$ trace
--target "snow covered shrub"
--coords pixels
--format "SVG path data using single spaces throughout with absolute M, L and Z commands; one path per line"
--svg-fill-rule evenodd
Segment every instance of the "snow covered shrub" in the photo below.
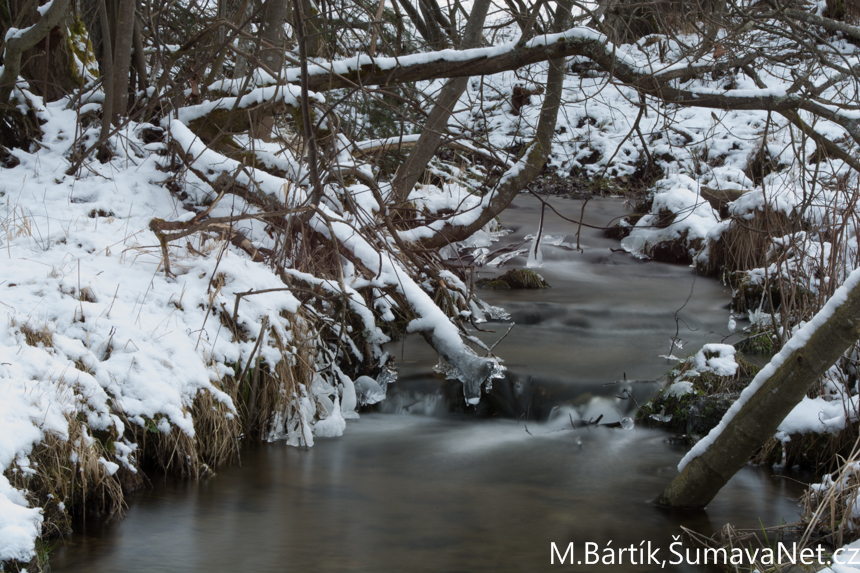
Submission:
M 690 264 L 703 249 L 709 233 L 719 222 L 718 215 L 707 201 L 703 200 L 698 193 L 698 183 L 689 177 L 678 175 L 659 181 L 653 199 L 650 212 L 637 220 L 629 235 L 623 239 L 621 244 L 624 249 L 637 256 L 668 262 L 676 262 Z
M 718 423 L 723 414 L 728 410 L 737 394 L 749 383 L 758 370 L 756 366 L 737 356 L 734 346 L 723 344 L 706 344 L 694 355 L 683 360 L 669 373 L 667 383 L 657 396 L 637 411 L 637 419 L 646 426 L 663 427 L 682 434 L 703 435 Z
M 854 365 L 858 351 L 856 344 L 840 362 L 831 367 L 811 389 L 803 399 L 780 424 L 776 436 L 764 446 L 754 459 L 754 463 L 763 463 L 772 465 L 799 466 L 807 468 L 832 470 L 837 459 L 849 457 L 859 437 L 857 423 L 860 419 L 860 398 L 857 391 L 857 377 Z

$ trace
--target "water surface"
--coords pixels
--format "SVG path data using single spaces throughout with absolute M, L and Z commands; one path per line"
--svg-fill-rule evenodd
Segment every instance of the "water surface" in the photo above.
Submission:
M 689 268 L 632 259 L 598 231 L 584 229 L 579 241 L 585 252 L 547 246 L 543 251 L 545 265 L 539 270 L 554 288 L 540 291 L 486 291 L 481 294 L 491 304 L 507 308 L 517 325 L 495 350 L 510 369 L 506 380 L 497 381 L 488 418 L 455 412 L 458 388 L 431 372 L 436 358 L 420 339 L 410 337 L 389 347 L 396 355 L 401 376 L 378 413 L 364 413 L 340 439 L 319 440 L 311 450 L 291 449 L 279 443 L 246 448 L 241 467 L 222 468 L 217 477 L 199 483 L 157 482 L 153 488 L 133 497 L 125 520 L 90 521 L 60 545 L 51 559 L 54 572 L 163 571 L 539 571 L 550 569 L 550 542 L 563 548 L 573 541 L 581 559 L 585 541 L 617 547 L 651 541 L 670 560 L 667 548 L 682 525 L 710 534 L 728 522 L 751 529 L 796 519 L 800 485 L 762 468 L 746 468 L 734 477 L 704 513 L 666 513 L 649 504 L 671 480 L 685 449 L 666 443 L 667 433 L 643 429 L 570 429 L 569 416 L 616 421 L 653 393 L 671 364 L 658 356 L 673 351 L 678 356 L 724 338 L 729 292 L 715 281 L 695 277 Z M 516 242 L 537 229 L 539 206 L 532 197 L 520 197 L 503 219 L 516 232 L 503 241 Z M 587 221 L 600 226 L 625 212 L 619 201 L 599 200 L 588 203 Z M 566 233 L 574 246 L 576 228 L 548 215 L 543 234 Z M 553 202 L 570 217 L 579 217 L 580 202 L 559 200 Z M 653 571 L 655 566 L 613 565 L 607 571 Z M 507 330 L 505 323 L 490 323 L 496 333 L 480 335 L 490 343 Z M 477 276 L 491 276 L 504 270 L 483 268 Z M 670 346 L 673 337 L 687 342 L 683 350 Z M 667 566 L 667 570 L 692 571 L 700 568 Z M 517 257 L 511 265 L 522 266 L 526 257 Z
M 526 433 L 524 425 L 511 420 L 474 420 L 377 414 L 363 416 L 341 439 L 321 440 L 308 452 L 274 443 L 244 452 L 242 468 L 230 467 L 205 482 L 160 484 L 134 498 L 125 520 L 91 525 L 65 542 L 52 558 L 54 572 L 163 571 L 213 572 L 226 571 L 540 571 L 549 569 L 550 541 L 564 548 L 571 541 L 581 549 L 586 541 L 617 546 L 648 540 L 663 547 L 662 556 L 672 559 L 667 549 L 681 524 L 709 534 L 728 522 L 752 529 L 796 516 L 797 508 L 787 497 L 800 493 L 795 483 L 749 467 L 737 475 L 704 513 L 666 513 L 648 504 L 670 480 L 684 449 L 667 445 L 661 431 L 600 429 L 544 433 L 547 429 L 533 424 Z M 610 571 L 644 570 L 616 565 Z M 677 571 L 697 569 L 668 567 Z

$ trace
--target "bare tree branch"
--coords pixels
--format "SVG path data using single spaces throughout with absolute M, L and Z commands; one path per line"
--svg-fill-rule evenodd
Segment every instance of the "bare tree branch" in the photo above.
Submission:
M 7 33 L 4 55 L 4 67 L 3 72 L 0 76 L 0 104 L 8 102 L 22 66 L 22 54 L 39 43 L 56 27 L 66 14 L 71 0 L 53 0 L 46 4 L 47 8 L 36 23 L 27 28 L 19 30 L 10 29 Z

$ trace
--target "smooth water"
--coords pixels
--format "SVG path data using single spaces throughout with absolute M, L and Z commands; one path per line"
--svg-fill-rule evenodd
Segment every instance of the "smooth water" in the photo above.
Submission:
M 715 281 L 694 278 L 690 268 L 640 261 L 609 250 L 619 246 L 598 231 L 582 229 L 583 253 L 550 246 L 543 248 L 544 265 L 539 271 L 554 288 L 540 291 L 485 291 L 482 298 L 509 311 L 517 325 L 494 351 L 506 360 L 510 376 L 495 383 L 493 418 L 451 412 L 459 389 L 431 372 L 436 357 L 412 337 L 390 346 L 397 356 L 401 379 L 391 386 L 381 412 L 363 414 L 339 439 L 319 440 L 311 450 L 290 449 L 279 443 L 245 448 L 241 467 L 222 468 L 217 477 L 199 483 L 163 482 L 133 497 L 124 520 L 89 521 L 58 545 L 50 560 L 53 572 L 162 571 L 538 571 L 550 569 L 550 542 L 563 549 L 573 541 L 580 561 L 586 541 L 617 548 L 650 541 L 661 559 L 677 559 L 667 550 L 682 525 L 710 535 L 729 521 L 738 527 L 754 529 L 796 519 L 800 484 L 761 468 L 746 468 L 734 477 L 705 512 L 668 513 L 649 504 L 670 481 L 686 448 L 669 445 L 663 431 L 598 428 L 571 430 L 568 415 L 615 421 L 656 390 L 658 380 L 671 365 L 658 356 L 669 352 L 673 336 L 688 342 L 678 356 L 724 338 L 729 294 Z M 537 230 L 539 208 L 533 198 L 521 196 L 503 220 L 517 232 L 503 241 L 514 242 Z M 625 212 L 617 200 L 592 201 L 587 205 L 586 220 L 599 226 Z M 574 246 L 576 229 L 547 214 L 543 234 L 567 233 Z M 631 565 L 627 554 L 623 565 L 598 566 L 609 571 L 655 571 L 660 565 Z M 581 202 L 558 200 L 553 203 L 572 219 L 578 216 Z M 496 322 L 485 340 L 496 340 L 508 327 Z M 701 567 L 665 565 L 667 570 L 694 571 Z M 522 267 L 524 256 L 511 264 Z
M 505 308 L 516 325 L 493 351 L 505 360 L 509 379 L 496 384 L 495 406 L 509 417 L 545 418 L 556 404 L 573 400 L 586 418 L 604 413 L 604 421 L 617 421 L 618 417 L 601 397 L 613 397 L 628 389 L 634 400 L 614 401 L 614 409 L 631 413 L 637 401 L 646 400 L 658 390 L 657 380 L 664 377 L 674 362 L 659 358 L 662 354 L 684 357 L 709 342 L 722 342 L 728 334 L 730 290 L 715 280 L 697 277 L 689 267 L 639 260 L 620 250 L 619 241 L 604 238 L 602 231 L 583 227 L 579 243 L 584 252 L 575 251 L 577 226 L 563 220 L 546 209 L 542 236 L 566 235 L 563 247 L 543 246 L 543 266 L 536 269 L 553 288 L 538 290 L 477 290 L 484 301 Z M 436 364 L 433 350 L 417 335 L 390 346 L 397 358 L 400 380 L 383 409 L 389 411 L 443 412 L 447 405 L 433 397 L 438 391 L 438 381 L 427 378 L 427 364 Z M 537 233 L 542 205 L 533 197 L 521 196 L 504 213 L 503 224 L 514 231 L 491 248 L 520 243 L 525 236 Z M 619 199 L 593 199 L 585 207 L 585 224 L 605 227 L 627 212 Z M 551 203 L 566 218 L 579 220 L 582 201 L 558 199 Z M 501 268 L 480 267 L 475 278 L 493 277 L 508 269 L 524 267 L 528 258 L 523 254 Z M 496 332 L 480 336 L 489 346 L 508 332 L 506 323 L 492 323 L 481 326 Z M 633 384 L 612 384 L 625 378 Z M 672 345 L 676 339 L 684 348 Z

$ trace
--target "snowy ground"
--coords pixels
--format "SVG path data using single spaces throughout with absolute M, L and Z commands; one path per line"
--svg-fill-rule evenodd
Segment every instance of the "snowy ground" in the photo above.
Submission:
M 196 395 L 205 390 L 232 409 L 232 401 L 220 388 L 219 381 L 252 352 L 264 316 L 289 341 L 291 336 L 279 318 L 280 311 L 295 312 L 299 302 L 285 290 L 242 298 L 237 319 L 251 336 L 247 342 L 236 342 L 203 302 L 232 309 L 238 292 L 283 287 L 283 283 L 264 266 L 229 248 L 219 253 L 223 243 L 195 238 L 173 252 L 176 278 L 165 278 L 157 240 L 147 226 L 153 217 L 175 220 L 189 214 L 162 184 L 169 175 L 158 168 L 157 146 L 143 144 L 134 129 L 123 135 L 118 157 L 108 164 L 89 163 L 79 178 L 63 174 L 70 164 L 65 158 L 75 137 L 76 113 L 59 101 L 40 111 L 45 133 L 41 147 L 31 153 L 15 150 L 20 166 L 4 170 L 0 186 L 0 244 L 7 264 L 0 265 L 0 311 L 6 326 L 0 330 L 0 471 L 30 471 L 27 457 L 47 432 L 66 437 L 69 417 L 82 417 L 90 430 L 107 430 L 121 438 L 126 423 L 143 425 L 149 419 L 165 434 L 175 428 L 193 437 L 195 431 L 189 410 Z M 0 476 L 0 560 L 30 560 L 42 521 L 39 508 L 29 507 L 22 492 L 11 488 L 6 477 Z M 117 439 L 115 458 L 102 461 L 111 474 L 120 463 L 133 468 L 136 444 Z M 261 352 L 273 365 L 281 358 L 274 346 L 264 344 Z M 209 282 L 221 274 L 224 284 L 214 288 Z
M 164 143 L 145 144 L 140 133 L 151 126 L 134 125 L 115 139 L 117 155 L 107 164 L 88 163 L 77 177 L 64 174 L 76 135 L 76 113 L 62 101 L 42 106 L 31 96 L 44 123 L 42 145 L 30 152 L 13 151 L 21 165 L 3 170 L 0 182 L 0 247 L 8 262 L 0 267 L 0 312 L 7 325 L 0 333 L 0 472 L 33 472 L 27 457 L 47 433 L 68 436 L 68 417 L 81 418 L 91 431 L 110 431 L 118 437 L 114 459 L 102 459 L 109 474 L 123 465 L 133 468 L 137 445 L 125 439 L 125 424 L 155 423 L 159 431 L 195 433 L 190 407 L 199 392 L 208 392 L 235 412 L 234 405 L 219 383 L 251 358 L 260 335 L 268 340 L 259 350 L 269 365 L 285 358 L 269 334 L 260 330 L 264 320 L 288 346 L 294 339 L 281 315 L 298 311 L 300 302 L 284 289 L 242 298 L 235 317 L 249 339 L 235 342 L 211 309 L 232 311 L 239 292 L 283 288 L 281 279 L 234 247 L 198 235 L 170 246 L 174 277 L 165 277 L 159 243 L 148 227 L 152 218 L 184 222 L 194 216 L 164 185 L 172 175 L 162 167 Z M 802 202 L 809 184 L 809 171 L 798 169 L 794 132 L 784 125 L 768 124 L 767 113 L 694 109 L 652 110 L 641 119 L 640 128 L 651 155 L 665 174 L 653 187 L 653 211 L 641 219 L 622 245 L 635 256 L 646 256 L 651 245 L 669 239 L 716 240 L 728 226 L 700 195 L 701 186 L 750 190 L 730 208 L 733 214 L 750 217 L 765 206 L 788 213 Z M 607 83 L 606 77 L 585 71 L 568 76 L 550 164 L 558 173 L 631 180 L 646 159 L 638 136 L 630 137 L 639 99 L 632 90 Z M 537 65 L 522 74 L 511 72 L 471 82 L 451 122 L 451 130 L 473 135 L 479 143 L 504 154 L 525 142 L 536 124 L 542 98 L 537 94 L 516 114 L 508 98 L 514 84 L 529 88 L 544 80 L 545 66 Z M 394 261 L 376 255 L 371 246 L 351 232 L 348 220 L 337 220 L 337 196 L 327 198 L 335 222 L 330 229 L 378 275 L 378 287 L 397 286 L 420 317 L 410 328 L 431 324 L 440 339 L 460 341 L 456 331 L 417 284 L 408 279 Z M 0 475 L 0 561 L 31 559 L 43 514 Z M 295 400 L 313 400 L 305 415 L 325 420 L 301 422 L 305 443 L 312 444 L 310 433 L 338 435 L 345 427 L 342 414 L 351 417 L 356 403 L 351 381 L 341 373 L 336 381 L 320 380 Z M 823 398 L 801 402 L 779 431 L 833 431 L 856 419 L 857 397 L 846 395 L 844 399 Z M 466 169 L 441 187 L 423 186 L 412 197 L 431 213 L 464 201 L 478 202 L 461 183 L 480 175 Z M 825 222 L 834 209 L 845 209 L 843 196 L 825 186 L 806 209 L 807 220 Z M 767 175 L 757 188 L 745 172 L 750 158 L 763 144 L 784 168 Z M 275 247 L 261 223 L 246 219 L 240 229 L 259 245 Z M 176 141 L 188 151 L 197 145 L 183 128 L 198 109 L 169 125 Z M 182 184 L 192 203 L 201 204 L 210 191 L 200 180 L 190 175 Z M 238 198 L 217 204 L 212 217 L 253 211 Z M 358 202 L 373 210 L 369 189 L 355 184 Z M 846 166 L 834 161 L 824 168 L 831 180 L 845 173 Z M 791 81 L 775 73 L 765 78 L 776 90 Z M 283 158 L 282 168 L 300 177 L 301 167 Z M 219 157 L 200 156 L 201 165 L 223 165 Z M 660 229 L 652 225 L 668 212 L 673 223 Z M 827 240 L 814 242 L 823 257 L 829 248 Z M 429 94 L 443 85 L 434 81 L 422 86 Z M 742 77 L 737 77 L 738 89 L 755 87 Z M 828 279 L 840 284 L 852 268 Z M 856 239 L 839 248 L 857 251 Z M 373 333 L 373 316 L 366 316 L 368 330 Z M 271 194 L 284 193 L 272 182 Z M 375 343 L 386 342 L 380 330 Z M 700 261 L 708 250 L 695 252 Z M 354 288 L 346 293 L 357 300 Z

